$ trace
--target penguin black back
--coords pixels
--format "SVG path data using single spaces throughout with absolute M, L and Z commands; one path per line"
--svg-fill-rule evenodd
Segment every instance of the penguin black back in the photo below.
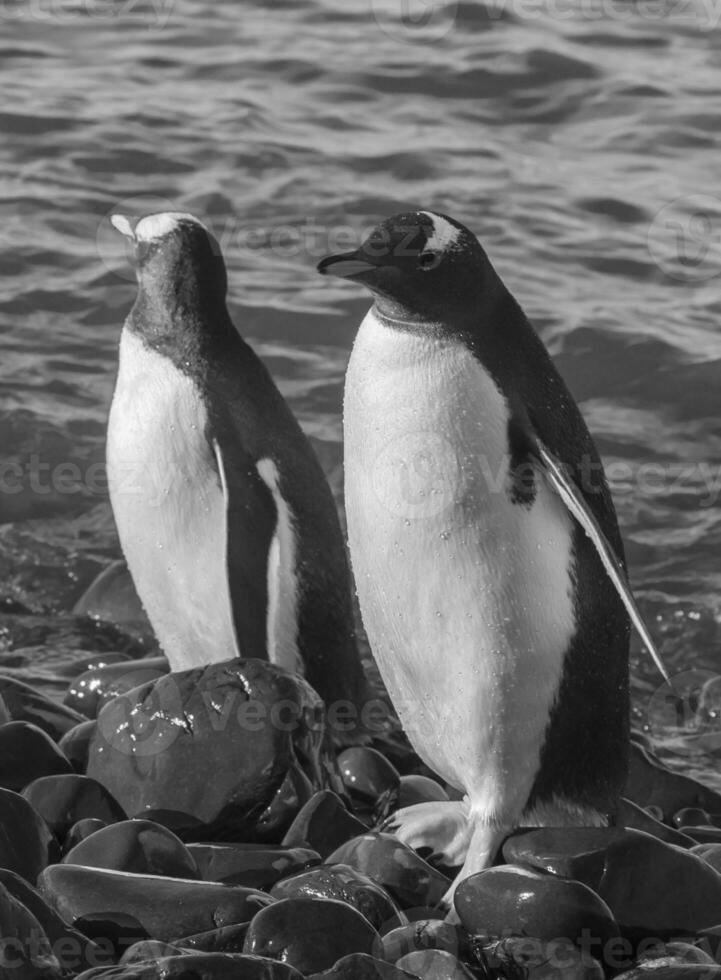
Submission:
M 117 486 L 111 497 L 129 567 L 174 670 L 241 655 L 267 657 L 291 669 L 301 669 L 326 701 L 347 700 L 359 707 L 370 697 L 354 636 L 349 570 L 334 502 L 316 455 L 263 364 L 234 327 L 226 307 L 227 275 L 219 245 L 208 230 L 192 215 L 165 212 L 135 221 L 117 215 L 112 223 L 133 242 L 139 289 L 121 340 L 121 365 L 111 417 L 108 458 Z M 155 503 L 129 500 L 119 483 L 124 454 L 138 473 L 144 498 L 154 491 Z M 229 626 L 215 628 L 219 618 Z M 215 608 L 214 621 L 204 622 Z
M 628 673 L 629 618 L 616 581 L 625 569 L 620 533 L 600 459 L 578 407 L 532 327 L 468 228 L 443 215 L 420 211 L 395 216 L 382 223 L 356 251 L 324 259 L 318 270 L 364 284 L 375 300 L 359 331 L 346 380 L 346 492 L 352 556 L 367 628 L 378 651 L 386 684 L 402 705 L 419 701 L 416 713 L 405 710 L 421 756 L 469 794 L 470 813 L 441 826 L 473 825 L 463 875 L 487 866 L 504 831 L 523 821 L 599 822 L 614 809 L 625 778 L 629 720 Z M 387 458 L 385 443 L 390 438 L 401 460 L 430 438 L 443 474 L 455 469 L 457 477 L 440 484 L 442 496 L 416 519 L 398 503 L 384 509 L 383 500 L 395 500 L 391 478 L 381 471 L 382 506 L 371 497 L 366 471 Z M 423 820 L 411 812 L 400 823 L 405 842 L 422 840 Z M 428 584 L 433 604 L 424 609 L 405 582 L 415 574 Z M 428 686 L 443 671 L 442 691 L 435 695 Z M 502 476 L 496 485 L 487 480 L 491 463 Z M 449 851 L 456 858 L 460 828 Z

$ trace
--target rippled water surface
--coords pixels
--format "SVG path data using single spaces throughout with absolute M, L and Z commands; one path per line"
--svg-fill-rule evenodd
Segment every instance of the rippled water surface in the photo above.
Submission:
M 673 672 L 721 673 L 721 292 L 719 136 L 721 37 L 713 2 L 621 3 L 509 0 L 490 9 L 477 2 L 415 9 L 416 0 L 284 0 L 266 5 L 226 0 L 81 0 L 34 0 L 17 6 L 9 0 L 0 8 L 1 174 L 0 382 L 3 491 L 0 495 L 0 594 L 16 601 L 0 608 L 0 666 L 51 690 L 62 691 L 70 665 L 87 650 L 121 648 L 126 641 L 110 629 L 90 629 L 68 615 L 76 599 L 99 570 L 119 553 L 103 482 L 104 435 L 120 326 L 134 296 L 132 273 L 105 217 L 116 208 L 132 212 L 172 207 L 195 212 L 211 224 L 227 255 L 232 312 L 241 331 L 259 351 L 314 441 L 337 494 L 341 483 L 340 408 L 344 366 L 366 298 L 352 286 L 320 280 L 313 265 L 327 251 L 346 247 L 361 230 L 400 208 L 425 207 L 452 213 L 470 225 L 537 326 L 581 405 L 608 466 L 639 602 Z M 706 718 L 708 739 L 668 732 L 656 677 L 646 658 L 634 657 L 637 724 L 649 723 L 670 761 L 715 775 L 715 713 Z

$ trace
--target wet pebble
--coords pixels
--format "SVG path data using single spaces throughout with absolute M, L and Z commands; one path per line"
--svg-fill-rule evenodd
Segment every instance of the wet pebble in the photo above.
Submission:
M 289 898 L 277 902 L 261 910 L 251 922 L 245 941 L 245 952 L 277 959 L 291 964 L 303 973 L 314 973 L 327 969 L 343 956 L 355 952 L 371 953 L 378 934 L 360 912 L 344 902 L 332 900 L 316 900 L 305 898 Z
M 651 753 L 636 743 L 631 742 L 629 773 L 624 796 L 643 808 L 650 806 L 659 807 L 664 822 L 670 823 L 675 813 L 683 808 L 691 807 L 705 810 L 711 813 L 721 813 L 721 795 L 709 789 L 690 777 L 669 770 Z
M 0 884 L 35 917 L 44 933 L 47 937 L 64 973 L 74 974 L 94 966 L 111 964 L 113 960 L 112 950 L 97 945 L 78 931 L 67 925 L 64 921 L 45 901 L 37 890 L 24 879 L 8 869 L 0 869 Z
M 59 841 L 62 841 L 69 830 L 78 820 L 89 817 L 104 820 L 107 824 L 126 819 L 123 809 L 105 787 L 95 780 L 84 775 L 72 775 L 46 776 L 35 780 L 25 787 L 22 794 L 44 819 Z
M 452 883 L 447 877 L 432 867 L 411 849 L 389 834 L 376 832 L 364 834 L 349 841 L 342 845 L 326 858 L 325 864 L 346 864 L 365 874 L 386 890 L 402 909 L 436 906 Z
M 123 933 L 128 920 L 136 922 L 145 934 L 137 935 L 137 939 L 150 938 L 169 942 L 183 936 L 250 920 L 259 909 L 273 901 L 266 893 L 244 887 L 135 874 L 62 864 L 49 866 L 39 877 L 38 887 L 45 900 L 68 922 L 86 932 L 86 923 L 95 916 L 106 923 L 107 935 L 112 938 Z M 95 927 L 92 934 L 99 935 Z
M 85 719 L 81 714 L 53 701 L 30 686 L 14 678 L 0 675 L 0 695 L 13 721 L 29 722 L 38 726 L 55 742 L 59 741 L 65 733 Z
M 129 661 L 133 658 L 130 654 L 118 651 L 93 652 L 67 663 L 61 663 L 54 666 L 54 673 L 59 677 L 74 679 L 89 670 Z
M 433 949 L 441 950 L 457 955 L 462 947 L 464 935 L 457 925 L 438 919 L 421 919 L 406 925 L 400 926 L 382 934 L 380 950 L 375 953 L 390 963 L 395 963 L 403 956 L 412 952 Z
M 667 957 L 673 957 L 678 960 L 682 960 L 689 963 L 706 964 L 715 964 L 714 957 L 697 945 L 688 942 L 678 941 L 672 941 L 665 944 L 660 944 L 657 950 L 652 954 L 645 954 L 642 959 L 663 959 Z
M 359 819 L 349 812 L 338 795 L 330 790 L 321 790 L 313 795 L 302 807 L 284 836 L 282 844 L 289 847 L 309 846 L 324 858 L 345 842 L 366 832 L 367 828 Z
M 10 790 L 0 789 L 0 867 L 17 873 L 29 882 L 34 884 L 39 874 L 48 863 L 60 857 L 56 841 L 42 817 L 24 797 Z
M 660 806 L 651 804 L 641 808 L 656 821 L 661 822 L 664 820 L 664 816 L 663 811 Z
M 150 682 L 168 673 L 169 667 L 166 657 L 154 657 L 120 661 L 114 664 L 92 667 L 75 677 L 71 683 L 64 697 L 64 704 L 83 715 L 88 719 L 95 719 L 101 707 L 107 700 L 142 684 Z
M 642 831 L 668 843 L 682 847 L 689 848 L 693 846 L 693 839 L 662 822 L 663 813 L 660 808 L 654 807 L 644 808 L 623 797 L 619 802 L 618 819 L 619 826 Z M 651 814 L 652 809 L 655 815 Z
M 615 980 L 721 980 L 721 966 L 701 966 L 673 957 L 667 957 L 662 959 L 654 959 L 641 961 L 632 969 L 626 972 L 617 974 Z
M 76 773 L 85 774 L 87 767 L 89 745 L 97 723 L 93 720 L 87 720 L 71 728 L 60 740 L 58 744 Z
M 701 858 L 715 870 L 721 874 L 721 843 L 712 842 L 710 843 L 700 843 L 691 848 L 691 853 L 695 854 L 697 857 Z
M 516 833 L 503 844 L 504 858 L 581 881 L 595 890 L 611 909 L 623 933 L 635 942 L 652 935 L 662 940 L 672 935 L 693 934 L 696 930 L 713 925 L 721 918 L 721 875 L 695 853 L 668 844 L 650 835 L 634 830 L 567 828 L 550 828 Z
M 74 823 L 66 835 L 64 842 L 64 853 L 67 854 L 82 841 L 97 831 L 104 828 L 109 825 L 104 821 L 98 818 L 83 818 Z
M 275 899 L 308 898 L 335 899 L 351 905 L 364 915 L 373 927 L 379 930 L 395 923 L 404 924 L 405 918 L 387 892 L 368 876 L 347 865 L 338 864 L 321 866 L 283 879 L 273 886 L 270 893 Z
M 73 771 L 70 763 L 52 739 L 37 725 L 22 721 L 14 721 L 0 726 L 0 787 L 18 791 L 34 779 L 43 776 L 71 773 Z
M 683 826 L 681 829 L 685 835 L 692 839 L 695 844 L 705 843 L 708 844 L 721 844 L 721 829 L 716 827 L 706 826 Z
M 137 819 L 118 822 L 98 830 L 75 845 L 63 858 L 63 863 L 141 874 L 198 880 L 200 876 L 194 857 L 178 837 L 166 828 L 149 820 Z
M 603 875 L 607 850 L 615 842 L 629 839 L 629 833 L 623 828 L 588 828 L 559 827 L 521 830 L 509 836 L 503 844 L 502 853 L 506 862 L 580 881 L 593 889 L 597 888 Z
M 600 963 L 585 951 L 580 950 L 569 940 L 553 940 L 548 942 L 526 936 L 511 936 L 487 945 L 477 950 L 477 958 L 487 975 L 505 977 L 523 978 L 527 980 L 603 980 L 604 972 Z
M 98 911 L 92 910 L 74 921 L 74 927 L 93 941 L 100 947 L 107 951 L 111 958 L 110 962 L 115 962 L 120 959 L 124 951 L 132 945 L 152 938 L 146 929 L 136 917 L 128 913 Z
M 190 844 L 187 849 L 196 863 L 200 877 L 204 880 L 237 884 L 268 890 L 280 879 L 320 863 L 321 859 L 317 852 L 307 848 L 290 848 L 256 845 L 226 843 L 210 844 Z
M 337 762 L 345 788 L 355 811 L 361 814 L 374 815 L 378 820 L 397 807 L 400 781 L 400 774 L 381 752 L 369 747 L 356 746 L 345 749 L 338 755 Z
M 700 930 L 694 940 L 695 945 L 709 955 L 717 964 L 721 964 L 721 923 L 719 925 Z
M 684 807 L 673 814 L 672 821 L 673 825 L 678 828 L 689 827 L 714 827 L 714 821 L 710 814 L 704 810 L 697 807 Z
M 217 953 L 199 954 L 173 956 L 121 965 L 107 969 L 87 971 L 79 976 L 76 980 L 303 980 L 302 974 L 287 964 L 253 956 Z
M 176 945 L 183 950 L 206 952 L 229 952 L 242 953 L 250 921 L 186 936 L 175 941 Z
M 87 773 L 104 783 L 130 816 L 140 815 L 165 824 L 186 841 L 278 841 L 304 802 L 326 783 L 331 762 L 323 722 L 323 702 L 306 682 L 267 662 L 236 660 L 167 675 L 108 702 L 99 714 L 96 734 L 91 743 Z M 212 758 L 212 778 L 207 767 Z
M 152 636 L 153 631 L 138 595 L 125 561 L 117 560 L 106 567 L 93 581 L 74 606 L 73 611 L 74 615 L 83 615 L 105 622 L 111 622 L 122 627 L 127 631 L 138 634 Z
M 119 960 L 119 965 L 124 965 L 144 962 L 170 956 L 178 956 L 183 955 L 183 950 L 171 944 L 156 940 L 143 940 L 128 947 Z
M 407 971 L 367 954 L 355 953 L 341 958 L 332 967 L 325 971 L 308 975 L 309 980 L 418 980 L 418 975 Z
M 0 885 L 0 937 L 2 937 L 2 960 L 0 964 L 0 976 L 5 980 L 59 980 L 61 973 L 60 964 L 52 950 L 50 942 L 34 915 L 2 885 Z
M 717 924 L 721 919 L 721 875 L 695 853 L 675 847 L 643 833 L 629 830 L 626 838 L 611 844 L 606 851 L 604 869 L 597 891 L 612 910 L 623 933 L 634 941 L 653 935 L 661 939 L 695 934 L 698 930 Z
M 446 801 L 450 798 L 444 788 L 435 780 L 422 775 L 412 774 L 400 777 L 397 808 L 402 808 L 424 802 Z
M 427 980 L 474 980 L 474 974 L 451 953 L 435 949 L 419 950 L 406 954 L 396 962 L 395 966 Z
M 473 936 L 502 937 L 511 934 L 528 936 L 547 941 L 563 938 L 575 943 L 586 929 L 602 946 L 609 940 L 618 936 L 619 931 L 610 908 L 595 892 L 582 883 L 512 865 L 506 865 L 488 869 L 463 880 L 456 889 L 454 900 L 455 910 L 464 928 Z

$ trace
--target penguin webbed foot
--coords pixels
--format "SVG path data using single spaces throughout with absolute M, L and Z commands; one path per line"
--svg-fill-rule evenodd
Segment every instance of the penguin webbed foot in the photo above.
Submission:
M 467 805 L 461 801 L 434 801 L 414 805 L 400 809 L 387 818 L 381 828 L 384 831 L 394 833 L 399 840 L 416 851 L 426 849 L 430 851 L 430 860 L 451 867 L 460 867 L 465 860 L 471 839 L 471 828 L 469 823 Z
M 439 908 L 448 912 L 447 921 L 459 921 L 455 918 L 454 901 L 455 890 L 464 879 L 488 868 L 493 865 L 499 849 L 504 840 L 512 830 L 512 826 L 500 826 L 475 820 L 471 817 L 469 821 L 469 841 L 463 865 L 439 904 Z

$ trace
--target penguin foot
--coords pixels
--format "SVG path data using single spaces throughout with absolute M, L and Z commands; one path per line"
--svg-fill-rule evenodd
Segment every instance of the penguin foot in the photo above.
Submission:
M 413 849 L 430 848 L 432 860 L 441 862 L 451 867 L 459 867 L 465 860 L 471 840 L 471 828 L 468 817 L 468 804 L 464 801 L 438 801 L 417 804 L 403 808 L 392 814 L 384 824 L 382 830 L 394 833 L 399 840 Z
M 462 867 L 452 884 L 441 900 L 440 908 L 448 911 L 447 922 L 457 922 L 453 901 L 456 888 L 464 879 L 493 865 L 496 855 L 501 844 L 511 831 L 513 827 L 501 827 L 473 821 L 472 816 L 469 820 L 469 836 L 470 840 Z

